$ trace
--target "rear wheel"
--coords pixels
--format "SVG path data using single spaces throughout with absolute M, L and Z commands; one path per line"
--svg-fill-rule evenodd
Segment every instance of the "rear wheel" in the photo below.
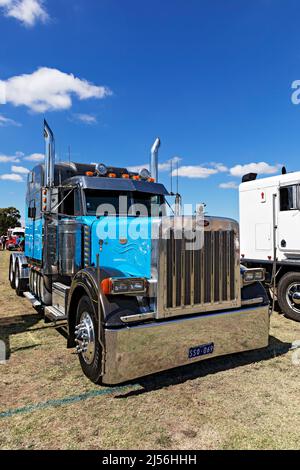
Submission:
M 300 322 L 300 272 L 291 272 L 284 275 L 280 280 L 278 286 L 278 293 L 277 293 L 279 305 L 283 313 L 289 318 L 295 321 Z
M 97 384 L 101 383 L 102 375 L 102 349 L 98 339 L 98 319 L 94 308 L 88 296 L 83 296 L 80 300 L 77 308 L 76 319 L 75 339 L 77 346 L 77 350 L 81 366 L 84 373 L 91 381 Z
M 10 285 L 12 289 L 15 289 L 15 274 L 14 270 L 12 257 L 10 258 L 9 273 L 9 279 Z

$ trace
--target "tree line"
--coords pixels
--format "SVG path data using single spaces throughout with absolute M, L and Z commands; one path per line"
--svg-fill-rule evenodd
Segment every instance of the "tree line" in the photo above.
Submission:
M 10 228 L 21 227 L 21 223 L 20 222 L 21 216 L 19 210 L 14 207 L 10 207 L 6 208 L 0 208 L 0 236 L 6 234 L 8 229 Z

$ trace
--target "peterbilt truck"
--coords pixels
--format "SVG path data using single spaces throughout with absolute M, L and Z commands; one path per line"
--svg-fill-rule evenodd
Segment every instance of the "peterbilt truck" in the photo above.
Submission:
M 266 271 L 266 285 L 274 302 L 278 302 L 279 309 L 288 317 L 296 321 L 300 321 L 300 191 L 300 172 L 287 172 L 284 166 L 281 174 L 264 178 L 257 178 L 257 174 L 251 173 L 244 176 L 239 188 L 240 222 L 241 254 L 241 263 L 250 268 L 263 267 Z
M 116 384 L 175 367 L 194 363 L 202 359 L 266 347 L 269 340 L 269 299 L 263 286 L 264 270 L 260 268 L 248 270 L 240 266 L 239 229 L 237 222 L 226 218 L 189 216 L 187 225 L 182 215 L 167 215 L 166 202 L 169 192 L 158 181 L 158 138 L 152 148 L 150 172 L 145 169 L 138 173 L 100 163 L 94 164 L 55 162 L 54 135 L 45 121 L 44 132 L 46 145 L 45 164 L 37 165 L 29 174 L 27 183 L 25 253 L 12 253 L 10 260 L 9 280 L 18 295 L 24 295 L 35 308 L 42 311 L 46 321 L 66 325 L 69 348 L 75 348 L 84 374 L 95 383 Z M 192 241 L 198 235 L 197 244 Z

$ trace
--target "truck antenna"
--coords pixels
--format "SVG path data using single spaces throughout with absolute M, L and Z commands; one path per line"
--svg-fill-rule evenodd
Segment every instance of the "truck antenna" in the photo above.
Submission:
M 173 161 L 171 158 L 170 163 L 170 168 L 171 174 L 170 172 L 171 184 L 171 190 L 170 192 L 172 196 L 173 194 Z
M 71 157 L 71 147 L 69 144 L 68 149 L 68 153 L 69 163 L 70 165 Z

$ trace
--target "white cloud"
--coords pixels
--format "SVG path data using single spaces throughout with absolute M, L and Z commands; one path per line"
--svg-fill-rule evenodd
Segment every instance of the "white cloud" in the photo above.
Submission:
M 0 127 L 15 126 L 20 127 L 21 125 L 21 124 L 17 122 L 12 119 L 8 118 L 3 115 L 0 115 Z
M 198 178 L 202 179 L 207 178 L 210 176 L 218 173 L 218 170 L 215 168 L 209 168 L 197 165 L 189 165 L 187 166 L 183 166 L 179 167 L 178 172 L 178 176 L 190 178 Z M 174 169 L 172 173 L 173 177 L 177 175 L 177 169 Z
M 24 174 L 28 174 L 30 170 L 27 169 L 27 168 L 20 166 L 15 166 L 13 165 L 11 169 L 11 170 L 13 173 Z
M 171 169 L 171 162 L 172 164 L 173 169 L 177 163 L 177 162 L 181 161 L 181 157 L 173 157 L 173 158 L 166 161 L 167 162 L 159 163 L 158 166 L 158 171 L 170 171 Z M 150 170 L 150 164 L 145 163 L 144 165 L 127 166 L 128 171 L 135 172 L 139 173 L 138 172 L 145 168 L 149 170 Z
M 19 21 L 24 25 L 30 27 L 34 26 L 39 21 L 44 23 L 50 18 L 44 6 L 44 0 L 0 0 L 0 8 L 2 8 L 4 15 L 8 17 L 12 17 Z
M 103 86 L 97 86 L 83 79 L 79 79 L 72 74 L 68 74 L 53 68 L 41 67 L 31 74 L 25 74 L 12 77 L 4 81 L 0 81 L 0 88 L 4 88 L 6 103 L 10 103 L 16 106 L 26 106 L 32 111 L 39 113 L 43 113 L 47 111 L 55 111 L 69 109 L 72 105 L 72 98 L 75 94 L 80 100 L 84 100 L 92 98 L 98 99 L 102 99 L 112 94 L 110 90 Z
M 73 114 L 72 116 L 73 120 L 82 122 L 85 124 L 90 125 L 97 124 L 97 119 L 95 116 L 88 114 L 84 114 L 78 113 L 80 114 Z
M 0 163 L 7 163 L 11 162 L 12 163 L 16 163 L 20 162 L 20 159 L 18 154 L 17 154 L 14 156 L 9 156 L 1 154 L 0 155 Z
M 257 163 L 251 163 L 243 165 L 237 165 L 233 167 L 230 169 L 230 173 L 232 176 L 241 177 L 246 174 L 248 173 L 267 174 L 274 174 L 278 172 L 282 165 L 278 164 L 273 166 L 265 162 L 261 162 Z
M 224 189 L 237 189 L 238 187 L 238 186 L 235 182 L 231 181 L 232 182 L 222 183 L 219 185 L 219 188 Z
M 226 172 L 228 171 L 228 167 L 227 167 L 222 163 L 211 163 L 212 166 L 218 170 L 218 172 Z
M 179 157 L 176 156 L 171 159 L 165 162 L 161 163 L 158 164 L 158 170 L 161 171 L 170 171 L 172 166 L 172 170 L 182 159 Z
M 25 157 L 24 156 L 24 160 L 35 162 L 40 162 L 44 160 L 45 158 L 45 154 L 35 153 Z
M 5 180 L 9 181 L 20 182 L 18 183 L 25 182 L 20 174 L 16 174 L 12 173 L 13 174 L 4 174 L 0 175 L 0 180 Z

